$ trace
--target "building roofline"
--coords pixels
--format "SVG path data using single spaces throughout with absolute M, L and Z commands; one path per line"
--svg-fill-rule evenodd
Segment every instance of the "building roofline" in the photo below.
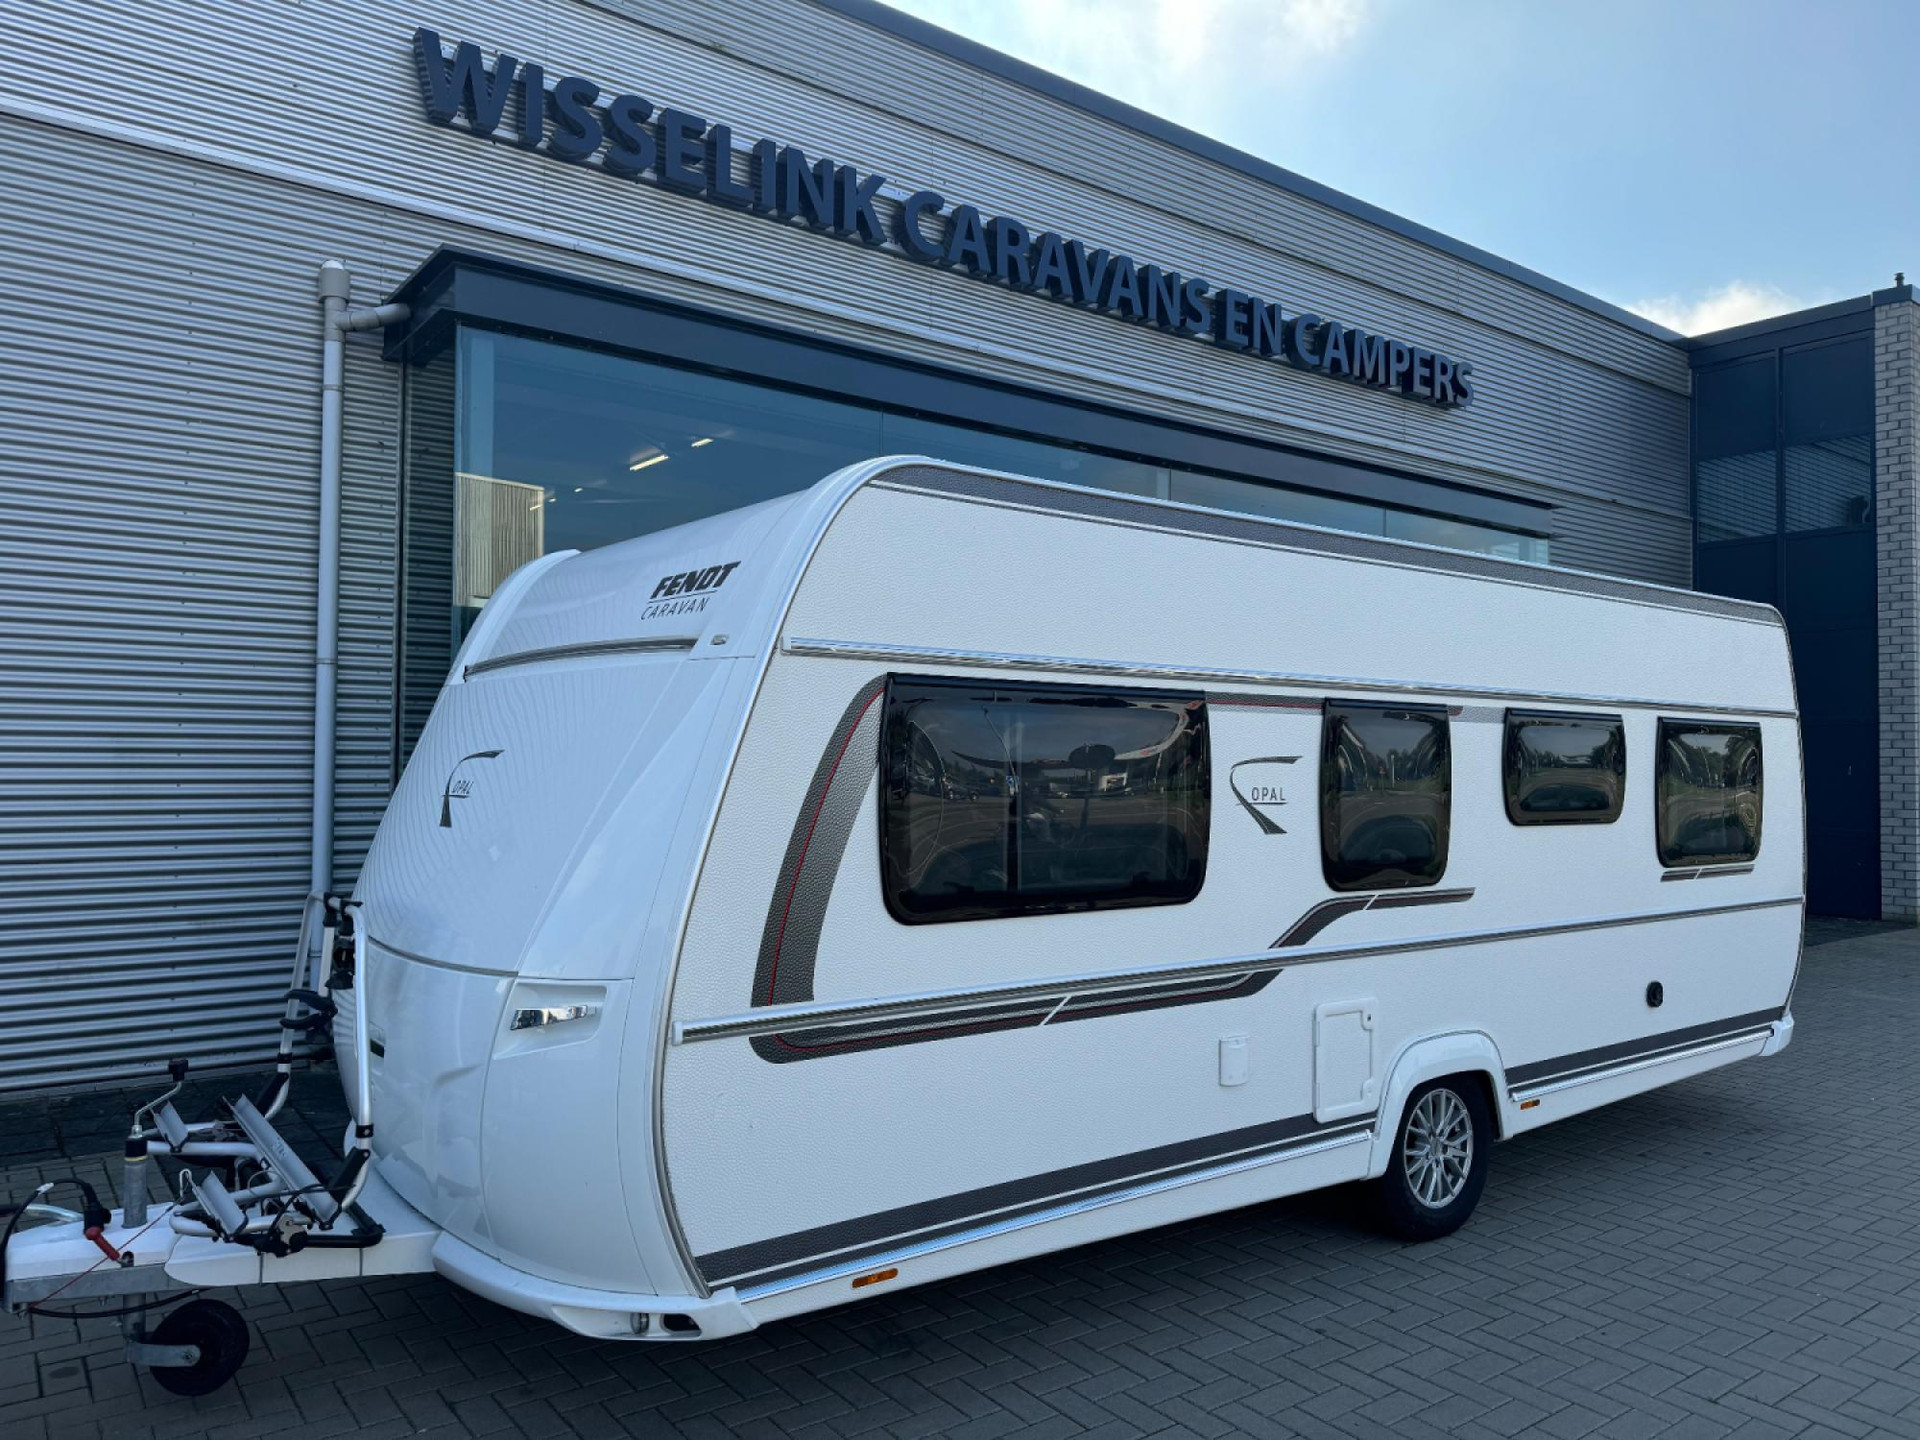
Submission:
M 817 5 L 1073 107 L 1494 273 L 1670 345 L 1685 342 L 1681 333 L 1518 264 L 1383 209 L 999 51 L 872 0 L 812 0 Z
M 1806 326 L 1841 320 L 1849 316 L 1862 316 L 1859 328 L 1871 328 L 1871 321 L 1865 318 L 1870 312 L 1886 305 L 1915 302 L 1916 287 L 1908 282 L 1865 295 L 1840 300 L 1689 337 L 1682 342 L 1685 349 L 1695 351 L 1722 346 Z

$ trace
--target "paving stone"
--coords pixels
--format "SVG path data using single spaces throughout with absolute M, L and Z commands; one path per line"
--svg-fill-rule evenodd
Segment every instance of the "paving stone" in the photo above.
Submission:
M 1865 927 L 1808 949 L 1796 1000 L 1797 1038 L 1779 1058 L 1746 1063 L 1558 1124 L 1500 1147 L 1480 1213 L 1460 1234 L 1424 1247 L 1388 1242 L 1368 1231 L 1346 1192 L 1308 1196 L 1067 1252 L 808 1317 L 716 1344 L 665 1347 L 594 1342 L 459 1291 L 434 1275 L 309 1284 L 232 1295 L 255 1328 L 255 1346 L 237 1384 L 198 1402 L 172 1396 L 123 1362 L 113 1326 L 0 1320 L 0 1432 L 7 1440 L 426 1435 L 855 1436 L 1241 1435 L 1367 1440 L 1374 1436 L 1745 1437 L 1920 1436 L 1920 1157 L 1901 1118 L 1920 1110 L 1920 1066 L 1904 1061 L 1920 1018 L 1920 931 Z M 76 1172 L 104 1182 L 134 1095 L 100 1092 L 0 1102 L 0 1196 L 16 1198 L 41 1179 Z M 332 1075 L 298 1076 L 286 1130 L 317 1149 L 335 1142 L 346 1119 Z M 196 1074 L 189 1111 L 255 1083 Z

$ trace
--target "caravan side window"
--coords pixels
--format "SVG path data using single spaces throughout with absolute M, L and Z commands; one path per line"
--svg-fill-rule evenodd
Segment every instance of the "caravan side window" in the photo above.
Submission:
M 923 923 L 1186 902 L 1197 896 L 1204 878 L 1209 831 L 1209 767 L 1206 705 L 1201 694 L 895 676 L 889 682 L 882 733 L 881 849 L 883 889 L 889 910 L 902 923 Z
M 1621 716 L 1508 709 L 1504 717 L 1504 785 L 1507 814 L 1514 825 L 1605 824 L 1619 819 L 1624 795 L 1626 756 L 1624 725 Z
M 1447 866 L 1451 790 L 1449 721 L 1444 706 L 1329 701 L 1324 710 L 1321 773 L 1321 820 L 1323 867 L 1328 884 L 1337 891 L 1426 885 L 1438 882 Z
M 1656 792 L 1658 857 L 1665 867 L 1753 861 L 1760 848 L 1762 812 L 1762 764 L 1760 728 L 1756 725 L 1664 720 L 1659 721 Z

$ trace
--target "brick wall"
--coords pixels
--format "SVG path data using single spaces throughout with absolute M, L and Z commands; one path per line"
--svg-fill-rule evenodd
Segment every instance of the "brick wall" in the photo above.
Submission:
M 1916 511 L 1916 422 L 1920 417 L 1920 370 L 1915 367 L 1920 339 L 1920 305 L 1901 299 L 1875 308 L 1876 513 L 1877 531 L 1882 916 L 1920 924 L 1920 650 L 1920 511 Z

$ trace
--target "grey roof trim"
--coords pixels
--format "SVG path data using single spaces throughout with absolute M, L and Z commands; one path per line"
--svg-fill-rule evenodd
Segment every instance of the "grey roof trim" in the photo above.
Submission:
M 1879 294 L 1884 293 L 1900 298 L 1895 292 L 1879 292 L 1872 296 L 1855 297 L 1689 337 L 1682 342 L 1683 348 L 1694 351 L 1852 315 L 1865 315 L 1880 303 Z M 1864 324 L 1870 329 L 1872 323 L 1869 318 Z
M 1416 568 L 1784 627 L 1779 610 L 1766 604 L 1608 576 L 1275 519 L 1215 510 L 1178 502 L 1089 489 L 1047 480 L 953 466 L 922 457 L 899 457 L 875 470 L 866 484 L 938 493 L 969 501 L 1051 511 L 1101 522 L 1206 535 L 1216 538 Z
M 1037 67 L 873 0 L 811 0 L 816 5 L 1147 136 L 1530 287 L 1657 340 L 1679 345 L 1684 336 L 1651 320 L 1465 242 L 1456 239 Z

